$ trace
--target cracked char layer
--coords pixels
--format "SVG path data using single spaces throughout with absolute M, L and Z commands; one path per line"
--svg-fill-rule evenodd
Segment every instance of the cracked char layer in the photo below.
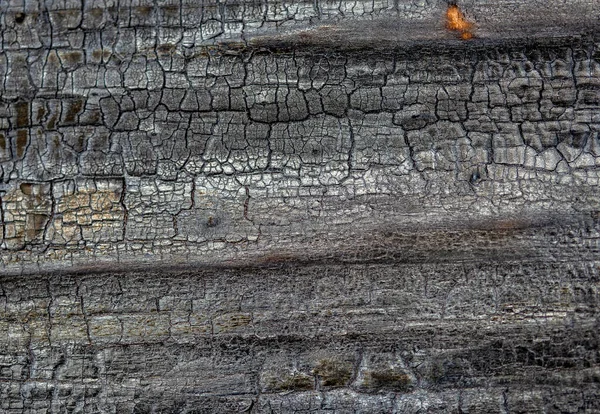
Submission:
M 599 282 L 597 262 L 555 263 L 543 260 L 421 264 L 315 264 L 239 269 L 223 268 L 171 271 L 87 272 L 4 277 L 0 282 L 0 409 L 5 413 L 42 412 L 236 412 L 365 412 L 470 412 L 485 413 L 567 411 L 597 412 L 600 408 L 597 311 Z
M 590 40 L 557 47 L 506 46 L 479 50 L 467 47 L 431 55 L 426 49 L 386 54 L 304 52 L 239 54 L 197 53 L 186 57 L 181 50 L 115 55 L 99 61 L 82 52 L 74 65 L 65 63 L 63 50 L 7 51 L 0 57 L 0 68 L 6 74 L 0 112 L 0 157 L 2 236 L 0 263 L 7 269 L 22 269 L 34 264 L 143 262 L 148 259 L 187 262 L 237 261 L 270 253 L 316 257 L 373 256 L 372 251 L 384 247 L 392 256 L 406 249 L 384 235 L 389 230 L 412 235 L 441 226 L 465 233 L 473 227 L 558 227 L 569 221 L 596 223 L 600 157 L 600 65 L 596 43 Z M 589 246 L 569 245 L 582 254 L 593 254 Z M 356 244 L 344 243 L 349 236 Z

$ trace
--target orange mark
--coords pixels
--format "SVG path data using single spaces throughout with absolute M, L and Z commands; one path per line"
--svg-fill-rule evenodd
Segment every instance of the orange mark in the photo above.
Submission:
M 449 4 L 446 14 L 446 27 L 450 30 L 457 31 L 461 32 L 461 38 L 464 40 L 472 39 L 473 35 L 472 30 L 474 27 L 473 23 L 469 22 L 456 4 Z

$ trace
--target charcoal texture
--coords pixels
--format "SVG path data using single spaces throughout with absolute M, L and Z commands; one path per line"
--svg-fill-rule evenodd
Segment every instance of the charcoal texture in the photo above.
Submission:
M 435 413 L 600 412 L 599 300 L 600 295 L 600 4 L 597 0 L 493 1 L 380 0 L 332 1 L 7 1 L 0 2 L 0 407 L 2 413 L 165 413 L 236 412 Z M 445 24 L 447 7 L 459 7 L 470 27 L 468 37 Z

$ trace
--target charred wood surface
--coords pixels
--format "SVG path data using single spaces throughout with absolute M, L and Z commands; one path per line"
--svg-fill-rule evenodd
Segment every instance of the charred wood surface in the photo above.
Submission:
M 22 1 L 0 2 L 0 411 L 8 413 L 389 412 L 600 412 L 599 318 L 600 260 L 600 3 L 596 1 L 359 1 Z

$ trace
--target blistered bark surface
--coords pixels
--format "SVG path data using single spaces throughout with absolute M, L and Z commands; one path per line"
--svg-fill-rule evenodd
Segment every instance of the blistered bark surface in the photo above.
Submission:
M 0 2 L 0 411 L 10 413 L 57 412 L 351 412 L 600 412 L 600 371 L 598 345 L 600 186 L 600 4 L 596 1 L 458 1 L 472 28 L 465 37 L 445 25 L 446 1 L 245 1 L 239 2 L 85 1 L 6 1 Z

